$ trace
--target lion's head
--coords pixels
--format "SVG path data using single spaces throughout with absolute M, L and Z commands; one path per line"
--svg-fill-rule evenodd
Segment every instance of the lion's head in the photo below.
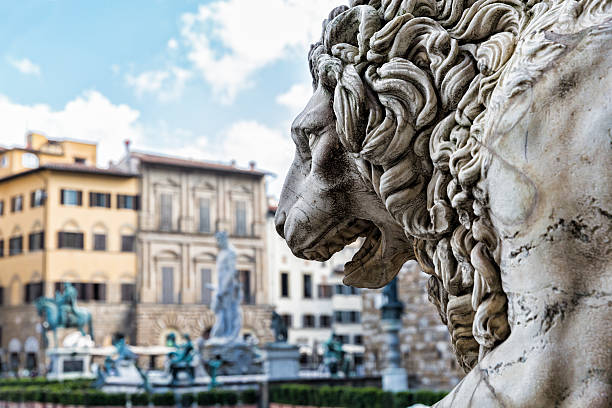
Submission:
M 558 2 L 506 0 L 353 0 L 350 7 L 342 6 L 333 10 L 323 25 L 322 40 L 312 46 L 309 57 L 314 93 L 304 111 L 295 119 L 291 133 L 296 145 L 295 159 L 286 180 L 276 218 L 277 229 L 297 256 L 323 261 L 360 236 L 366 237 L 360 251 L 345 267 L 345 283 L 365 287 L 380 287 L 392 280 L 405 260 L 416 258 L 430 276 L 429 295 L 451 333 L 452 342 L 460 363 L 467 372 L 488 352 L 508 336 L 507 302 L 499 274 L 499 239 L 486 213 L 487 197 L 483 182 L 488 156 L 481 151 L 484 119 L 491 108 L 491 96 L 524 34 L 532 32 L 539 13 L 561 7 Z M 553 20 L 540 18 L 540 28 Z

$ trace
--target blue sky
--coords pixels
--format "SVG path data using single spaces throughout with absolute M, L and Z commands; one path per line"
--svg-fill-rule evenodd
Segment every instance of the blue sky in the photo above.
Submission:
M 143 0 L 133 1 L 22 0 L 0 3 L 0 133 L 0 145 L 23 145 L 26 130 L 42 131 L 51 137 L 84 139 L 99 142 L 99 166 L 122 156 L 124 139 L 132 139 L 134 149 L 226 162 L 235 159 L 245 167 L 249 160 L 256 160 L 259 167 L 280 174 L 270 182 L 270 193 L 277 195 L 285 172 L 292 158 L 289 128 L 292 119 L 306 102 L 311 91 L 306 55 L 310 43 L 319 39 L 322 19 L 343 0 Z

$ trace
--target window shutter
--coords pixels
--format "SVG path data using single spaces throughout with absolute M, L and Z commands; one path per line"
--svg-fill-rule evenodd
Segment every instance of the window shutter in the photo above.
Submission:
M 64 233 L 62 232 L 58 232 L 58 248 L 63 248 L 64 244 Z
M 89 207 L 93 207 L 95 204 L 95 194 L 93 192 L 89 192 Z
M 139 195 L 135 195 L 134 198 L 134 210 L 140 210 L 140 197 Z
M 77 191 L 77 205 L 81 206 L 82 204 L 82 191 Z
M 36 204 L 36 196 L 35 198 L 36 192 L 34 191 L 32 192 L 31 193 L 31 207 L 34 208 Z
M 65 191 L 66 190 L 62 189 L 60 191 L 60 202 L 62 205 L 65 204 Z
M 99 300 L 104 301 L 106 301 L 106 284 L 102 283 L 103 284 L 99 284 Z
M 111 208 L 111 195 L 112 194 L 109 193 L 105 194 L 105 198 L 106 202 L 105 201 L 106 207 L 107 208 Z

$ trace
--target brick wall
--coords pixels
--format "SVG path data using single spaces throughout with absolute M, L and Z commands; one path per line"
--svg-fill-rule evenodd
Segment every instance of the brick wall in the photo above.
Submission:
M 464 374 L 457 364 L 450 345 L 450 337 L 446 326 L 442 324 L 434 305 L 428 301 L 426 287 L 428 276 L 422 272 L 416 262 L 408 262 L 399 273 L 398 296 L 405 306 L 400 334 L 403 366 L 407 369 L 410 388 L 421 388 L 449 390 L 460 381 Z M 382 290 L 364 290 L 363 295 L 363 307 L 362 322 L 364 330 L 364 341 L 366 350 L 364 358 L 366 374 L 377 375 L 385 367 L 384 362 L 386 347 L 383 333 L 380 326 L 380 310 L 378 310 Z

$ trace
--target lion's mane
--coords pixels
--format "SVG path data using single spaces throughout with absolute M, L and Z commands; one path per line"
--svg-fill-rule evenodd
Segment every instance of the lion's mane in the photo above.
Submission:
M 311 47 L 309 61 L 315 89 L 320 81 L 334 91 L 334 108 L 337 132 L 343 145 L 353 156 L 363 178 L 370 182 L 392 216 L 414 240 L 415 254 L 424 271 L 431 275 L 428 284 L 429 299 L 437 306 L 442 321 L 449 327 L 453 347 L 461 366 L 467 372 L 489 351 L 510 334 L 507 312 L 507 299 L 501 284 L 499 261 L 500 241 L 487 215 L 487 194 L 483 186 L 489 153 L 483 146 L 485 118 L 496 110 L 491 107 L 491 96 L 508 66 L 519 41 L 533 40 L 543 28 L 558 20 L 564 6 L 562 1 L 472 0 L 352 0 L 351 5 L 335 8 L 324 23 L 322 39 Z M 524 64 L 519 69 L 533 71 L 514 76 L 517 84 L 505 86 L 507 97 L 526 88 L 522 84 L 533 80 L 548 58 L 540 58 L 538 63 Z M 533 50 L 547 54 L 558 53 L 554 45 L 537 38 L 538 44 Z M 603 7 L 605 0 L 585 0 L 591 11 Z

